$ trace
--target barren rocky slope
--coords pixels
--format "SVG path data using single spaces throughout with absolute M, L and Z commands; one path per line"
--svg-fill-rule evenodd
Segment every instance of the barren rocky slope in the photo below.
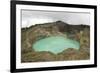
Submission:
M 89 59 L 90 55 L 90 26 L 81 24 L 79 25 L 74 25 L 68 24 L 64 22 L 60 21 L 57 21 L 55 22 L 40 24 L 33 25 L 29 27 L 23 28 L 21 30 L 21 61 L 24 62 L 38 62 L 43 61 L 41 62 L 48 61 L 54 61 L 58 60 L 56 61 L 71 60 L 82 60 Z M 36 42 L 37 41 L 50 36 L 56 36 L 58 35 L 68 38 L 76 40 L 80 42 L 80 50 L 76 50 L 72 48 L 70 49 L 65 50 L 62 52 L 56 55 L 50 52 L 35 52 L 32 48 L 32 44 Z

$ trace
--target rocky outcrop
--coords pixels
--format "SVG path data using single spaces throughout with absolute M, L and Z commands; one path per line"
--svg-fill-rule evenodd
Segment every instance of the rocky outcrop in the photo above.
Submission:
M 61 21 L 57 21 L 55 22 L 40 24 L 33 25 L 29 27 L 23 28 L 21 30 L 21 56 L 22 62 L 31 62 L 46 61 L 54 61 L 58 60 L 56 61 L 65 60 L 74 60 L 89 59 L 90 55 L 90 27 L 89 25 L 85 25 L 81 24 L 75 25 L 69 24 Z M 35 52 L 32 48 L 32 44 L 36 42 L 37 41 L 50 36 L 57 36 L 57 35 L 72 39 L 76 40 L 80 42 L 80 46 L 81 46 L 79 51 L 74 50 L 72 49 L 66 50 L 59 54 L 55 55 L 49 52 Z

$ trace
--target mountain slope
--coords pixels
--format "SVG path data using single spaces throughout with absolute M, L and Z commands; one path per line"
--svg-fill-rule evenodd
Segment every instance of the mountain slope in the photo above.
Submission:
M 33 25 L 29 27 L 23 28 L 21 28 L 21 48 L 22 56 L 30 52 L 37 53 L 33 50 L 32 49 L 32 44 L 33 44 L 37 41 L 47 37 L 54 36 L 61 36 L 75 40 L 78 40 L 76 41 L 80 42 L 81 45 L 80 50 L 78 53 L 83 53 L 84 50 L 86 54 L 86 55 L 87 56 L 81 59 L 86 59 L 90 57 L 88 56 L 87 55 L 88 53 L 89 55 L 90 41 L 90 27 L 89 25 L 85 25 L 81 24 L 75 25 L 69 24 L 62 21 L 55 21 L 57 22 L 52 22 L 48 23 L 40 24 Z M 66 56 L 64 55 L 68 53 L 65 53 L 63 55 L 63 52 L 59 55 L 61 55 Z M 73 58 L 77 59 L 76 56 Z M 51 53 L 48 55 L 51 56 Z M 54 56 L 53 54 L 53 58 L 54 60 Z M 59 60 L 60 60 L 59 56 L 58 59 Z M 24 60 L 22 57 L 22 61 Z M 71 50 L 69 51 L 68 49 L 69 53 Z M 50 52 L 46 53 L 47 54 Z M 43 52 L 42 53 L 43 55 Z

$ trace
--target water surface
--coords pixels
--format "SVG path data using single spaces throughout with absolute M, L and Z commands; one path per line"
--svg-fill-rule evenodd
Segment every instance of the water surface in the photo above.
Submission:
M 79 42 L 74 40 L 65 38 L 66 37 L 56 36 L 51 36 L 53 37 L 49 37 L 36 41 L 32 46 L 32 48 L 36 51 L 47 51 L 51 52 L 55 54 L 59 53 L 65 50 L 65 49 L 72 48 L 77 49 L 77 51 L 80 47 L 80 46 Z

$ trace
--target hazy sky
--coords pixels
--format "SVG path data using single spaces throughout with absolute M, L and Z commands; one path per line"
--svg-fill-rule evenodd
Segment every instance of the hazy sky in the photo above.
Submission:
M 61 12 L 47 11 L 41 11 L 27 10 L 22 10 L 22 27 L 29 27 L 29 26 L 37 24 L 42 23 L 52 22 L 60 20 L 70 24 L 85 24 L 89 25 L 90 23 L 90 14 L 89 13 L 85 13 L 81 12 L 80 13 L 72 12 Z

